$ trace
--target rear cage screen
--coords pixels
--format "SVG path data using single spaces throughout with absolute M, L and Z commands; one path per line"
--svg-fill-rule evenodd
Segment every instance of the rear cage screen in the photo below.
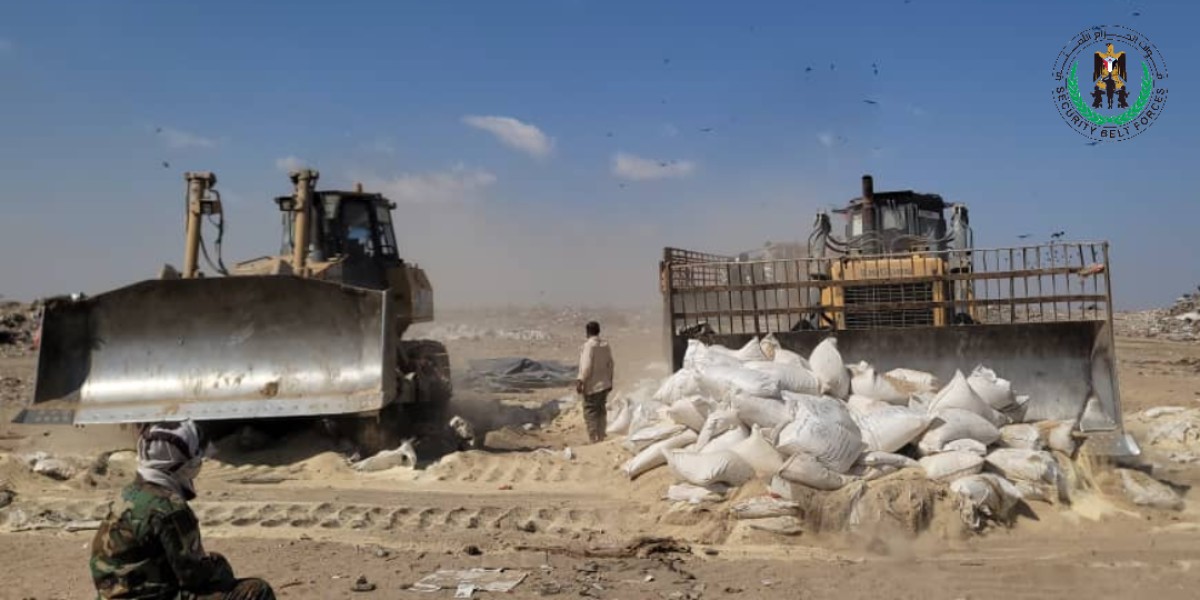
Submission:
M 705 323 L 717 334 L 761 334 L 809 328 L 831 328 L 837 313 L 842 313 L 846 330 L 932 326 L 934 311 L 945 311 L 947 325 L 1082 321 L 1111 321 L 1111 293 L 1107 242 L 1065 242 L 1010 248 L 929 251 L 907 254 L 776 259 L 740 261 L 730 257 L 671 248 L 665 249 L 660 281 L 669 312 L 670 331 L 676 333 Z M 879 260 L 874 278 L 851 281 L 832 281 L 813 274 L 829 274 L 836 263 L 848 264 Z M 905 261 L 940 259 L 946 264 L 945 274 L 917 276 L 900 272 Z M 821 305 L 822 290 L 831 290 L 843 297 L 842 307 Z M 940 289 L 941 300 L 935 300 L 934 289 Z

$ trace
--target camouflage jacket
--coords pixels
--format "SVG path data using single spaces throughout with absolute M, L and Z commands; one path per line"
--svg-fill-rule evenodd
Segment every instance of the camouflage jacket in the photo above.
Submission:
M 114 502 L 93 541 L 90 569 L 100 600 L 117 599 L 162 600 L 176 598 L 183 592 L 199 592 L 233 585 L 233 571 L 222 556 L 205 552 L 202 546 L 198 521 L 183 498 L 165 488 L 149 483 L 140 477 L 123 489 L 120 499 Z

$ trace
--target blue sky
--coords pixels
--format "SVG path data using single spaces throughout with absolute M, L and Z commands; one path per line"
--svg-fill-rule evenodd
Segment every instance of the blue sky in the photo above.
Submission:
M 879 189 L 918 189 L 970 205 L 977 246 L 1013 245 L 1018 234 L 1066 230 L 1071 239 L 1107 239 L 1113 242 L 1114 293 L 1123 308 L 1163 304 L 1200 282 L 1194 230 L 1200 222 L 1195 161 L 1200 119 L 1193 110 L 1196 4 L 1181 2 L 945 2 L 928 0 L 824 3 L 548 0 L 412 2 L 9 2 L 0 7 L 0 208 L 0 294 L 18 299 L 72 291 L 93 292 L 154 275 L 161 264 L 181 262 L 183 170 L 215 170 L 227 203 L 226 263 L 271 253 L 278 248 L 278 217 L 270 198 L 288 191 L 284 167 L 302 163 L 321 169 L 323 186 L 346 187 L 358 180 L 401 203 L 398 229 L 402 253 L 429 269 L 441 305 L 553 302 L 648 304 L 656 301 L 656 264 L 665 244 L 728 253 L 807 236 L 814 211 L 857 195 L 859 176 L 872 173 Z M 1061 121 L 1052 103 L 1050 69 L 1060 48 L 1082 29 L 1103 24 L 1126 24 L 1152 39 L 1165 57 L 1170 76 L 1168 109 L 1151 131 L 1128 142 L 1091 146 Z

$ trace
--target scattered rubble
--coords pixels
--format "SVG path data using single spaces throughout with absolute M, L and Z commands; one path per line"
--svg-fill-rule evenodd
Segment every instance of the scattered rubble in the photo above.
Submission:
M 0 301 L 0 356 L 24 356 L 32 353 L 40 308 L 37 303 L 27 304 L 11 301 Z
M 520 393 L 537 389 L 565 387 L 573 383 L 577 375 L 577 367 L 554 361 L 539 361 L 528 358 L 512 357 L 508 358 L 480 359 L 470 361 L 469 370 L 465 378 L 467 386 L 477 390 L 495 393 Z
M 1123 312 L 1114 314 L 1114 324 L 1116 335 L 1140 338 L 1158 338 L 1174 341 L 1200 341 L 1200 292 L 1186 294 L 1177 299 L 1171 307 L 1139 311 Z

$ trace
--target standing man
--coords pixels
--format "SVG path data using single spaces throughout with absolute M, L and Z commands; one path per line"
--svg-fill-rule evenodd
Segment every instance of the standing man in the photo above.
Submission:
M 199 473 L 207 446 L 194 422 L 188 420 L 175 423 L 163 423 L 146 427 L 139 435 L 137 476 L 112 505 L 93 541 L 90 571 L 100 599 L 183 600 L 274 600 L 273 591 L 267 583 L 258 579 L 236 579 L 229 563 L 219 554 L 206 552 L 202 546 L 198 522 L 187 502 L 195 497 L 194 479 Z
M 587 341 L 583 344 L 579 369 L 579 375 L 576 384 L 576 391 L 583 396 L 585 421 L 590 441 L 594 443 L 604 441 L 606 426 L 606 399 L 613 386 L 614 365 L 611 350 L 607 342 L 599 337 L 600 327 L 597 322 L 591 321 L 586 324 Z

